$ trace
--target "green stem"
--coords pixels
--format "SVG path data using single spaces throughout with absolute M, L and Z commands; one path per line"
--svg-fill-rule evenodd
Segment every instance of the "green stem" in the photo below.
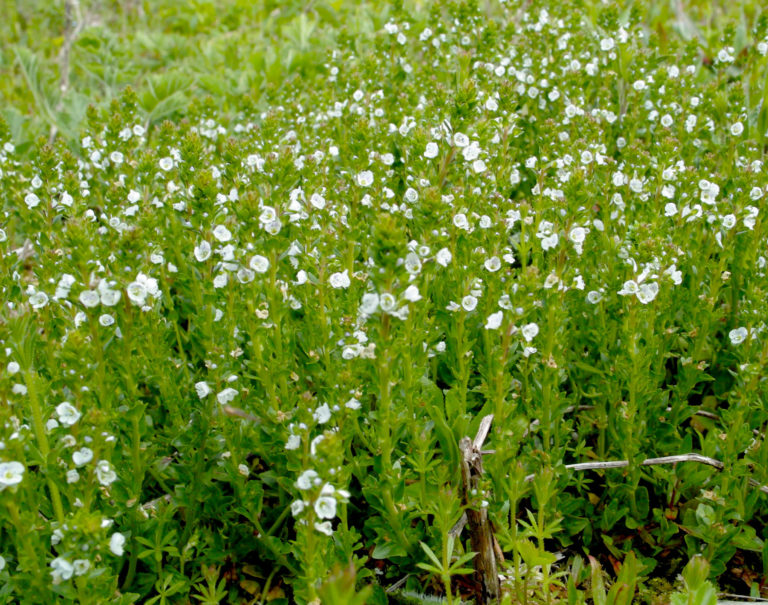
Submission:
M 37 376 L 31 371 L 27 371 L 25 377 L 33 418 L 33 425 L 36 439 L 38 443 L 43 459 L 42 465 L 46 478 L 56 519 L 60 525 L 63 525 L 65 517 L 62 503 L 60 493 L 56 485 L 48 474 L 48 458 L 50 453 L 50 449 L 47 437 L 42 408 L 39 398 L 37 387 Z

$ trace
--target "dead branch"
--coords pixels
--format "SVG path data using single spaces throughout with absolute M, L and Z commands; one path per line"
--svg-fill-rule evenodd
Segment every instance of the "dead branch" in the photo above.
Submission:
M 494 538 L 486 506 L 478 505 L 476 501 L 480 487 L 483 472 L 482 463 L 481 447 L 487 436 L 494 416 L 489 414 L 482 419 L 475 440 L 465 437 L 460 440 L 459 447 L 462 454 L 461 468 L 462 478 L 462 500 L 469 529 L 472 550 L 477 553 L 474 559 L 476 576 L 480 584 L 477 596 L 477 603 L 486 603 L 498 601 L 501 591 L 497 567 Z

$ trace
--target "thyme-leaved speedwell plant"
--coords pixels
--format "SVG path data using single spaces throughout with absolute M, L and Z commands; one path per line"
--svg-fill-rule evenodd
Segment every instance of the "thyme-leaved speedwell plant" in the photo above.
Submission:
M 168 122 L 147 111 L 147 90 L 129 88 L 83 113 L 76 138 L 60 134 L 30 145 L 12 111 L 0 135 L 0 285 L 4 299 L 0 315 L 0 601 L 320 603 L 321 599 L 380 602 L 417 593 L 468 600 L 474 592 L 473 552 L 462 519 L 460 438 L 476 433 L 481 417 L 494 415 L 484 452 L 482 484 L 466 501 L 487 511 L 494 532 L 503 599 L 509 602 L 584 602 L 584 556 L 591 560 L 594 594 L 603 594 L 601 567 L 622 570 L 609 595 L 695 567 L 723 586 L 758 593 L 765 574 L 766 446 L 766 229 L 765 225 L 768 40 L 765 21 L 748 12 L 715 36 L 658 35 L 653 14 L 590 3 L 582 13 L 548 2 L 491 6 L 453 2 L 350 9 L 350 21 L 324 30 L 322 9 L 294 15 L 281 33 L 291 44 L 243 68 L 260 70 L 249 96 L 229 96 L 215 68 L 199 81 L 218 96 L 174 102 Z M 723 470 L 687 462 L 672 466 L 642 465 L 647 459 L 691 453 L 717 461 Z M 625 467 L 580 473 L 565 464 L 625 460 Z M 323 52 L 308 49 L 315 28 L 322 28 Z M 101 31 L 91 31 L 76 54 L 90 52 Z M 222 29 L 213 12 L 202 21 Z

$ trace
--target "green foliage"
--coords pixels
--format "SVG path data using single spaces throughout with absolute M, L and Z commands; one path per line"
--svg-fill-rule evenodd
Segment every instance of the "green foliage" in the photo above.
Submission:
M 767 390 L 766 197 L 768 22 L 757 3 L 654 3 L 454 2 L 175 0 L 79 2 L 83 20 L 66 65 L 61 56 L 69 30 L 63 4 L 31 0 L 1 6 L 0 233 L 0 351 L 0 602 L 307 603 L 467 602 L 477 583 L 468 527 L 457 533 L 463 514 L 459 439 L 476 434 L 481 417 L 493 413 L 480 482 L 468 505 L 487 510 L 497 542 L 504 603 L 652 604 L 654 587 L 663 586 L 662 602 L 710 605 L 718 586 L 758 596 L 766 577 Z M 687 453 L 715 461 L 649 465 L 646 459 Z M 626 460 L 620 468 L 574 469 L 573 463 Z

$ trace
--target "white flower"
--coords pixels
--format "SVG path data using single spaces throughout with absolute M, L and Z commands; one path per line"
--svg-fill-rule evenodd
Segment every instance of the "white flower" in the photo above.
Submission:
M 404 299 L 410 302 L 416 302 L 422 299 L 418 287 L 414 285 L 409 285 L 406 289 L 403 294 Z
M 677 214 L 678 210 L 676 204 L 672 202 L 670 202 L 665 205 L 664 211 L 664 215 L 667 217 L 671 217 Z
M 435 259 L 438 264 L 445 267 L 450 263 L 452 259 L 452 255 L 450 251 L 446 248 L 442 248 L 441 250 L 437 252 Z
M 26 195 L 24 200 L 26 205 L 31 209 L 39 205 L 40 201 L 39 197 L 34 193 L 31 192 Z
M 4 558 L 0 554 L 0 573 L 6 566 L 6 562 Z
M 115 321 L 114 317 L 108 314 L 102 314 L 99 318 L 99 323 L 104 327 L 108 327 L 114 324 L 116 322 Z
M 462 148 L 468 146 L 470 143 L 469 137 L 465 134 L 460 132 L 455 133 L 453 138 L 453 142 L 456 147 Z
M 722 224 L 724 229 L 729 230 L 735 226 L 737 221 L 736 217 L 732 213 L 722 217 Z
M 744 130 L 744 127 L 742 123 L 738 121 L 731 125 L 730 130 L 731 134 L 734 136 L 738 136 L 742 134 Z
M 250 260 L 249 265 L 251 269 L 258 273 L 263 274 L 269 269 L 270 265 L 270 261 L 266 257 L 257 254 L 253 256 Z
M 490 272 L 494 272 L 498 271 L 501 267 L 501 261 L 497 256 L 493 256 L 485 261 L 484 264 L 485 268 Z
M 60 424 L 67 426 L 72 426 L 80 419 L 81 415 L 80 413 L 70 402 L 65 401 L 57 405 L 56 410 Z
M 164 171 L 170 171 L 174 165 L 174 160 L 170 157 L 165 157 L 159 160 L 159 167 Z
M 250 283 L 255 277 L 255 272 L 250 269 L 245 268 L 241 267 L 238 271 L 236 275 L 239 282 L 243 284 Z
M 202 262 L 206 260 L 211 256 L 212 250 L 211 245 L 206 241 L 204 240 L 194 248 L 194 256 L 198 262 Z
M 614 39 L 609 37 L 607 38 L 603 38 L 600 43 L 600 47 L 602 51 L 606 52 L 610 51 L 614 48 L 615 44 Z
M 644 283 L 640 285 L 636 294 L 639 301 L 643 304 L 647 304 L 655 299 L 658 293 L 659 289 L 657 282 L 651 282 L 649 283 Z
M 333 530 L 330 521 L 326 521 L 322 522 L 314 522 L 314 526 L 316 530 L 328 536 L 332 536 Z
M 734 346 L 738 345 L 745 341 L 748 335 L 747 329 L 743 327 L 738 328 L 734 329 L 729 332 L 729 338 L 731 342 Z
M 467 218 L 464 213 L 457 213 L 453 218 L 453 222 L 454 226 L 460 229 L 467 230 L 469 227 L 469 223 Z
M 356 175 L 356 181 L 359 186 L 363 187 L 367 187 L 373 184 L 374 178 L 373 174 L 370 170 L 366 170 L 361 172 Z
M 536 337 L 539 332 L 539 328 L 537 324 L 532 322 L 525 325 L 521 328 L 521 333 L 526 342 L 530 342 Z
M 52 569 L 50 573 L 54 584 L 58 584 L 63 580 L 68 580 L 74 575 L 74 566 L 63 557 L 57 557 L 51 561 L 50 565 Z
M 85 307 L 90 308 L 94 307 L 99 304 L 100 300 L 100 296 L 98 292 L 94 290 L 86 290 L 81 292 L 79 296 L 80 301 Z
M 319 476 L 316 471 L 310 469 L 301 473 L 296 482 L 296 487 L 301 490 L 309 490 L 314 485 L 316 481 L 319 482 Z
M 66 474 L 66 480 L 68 484 L 73 484 L 79 482 L 80 476 L 76 469 L 69 469 Z
M 20 462 L 14 461 L 9 462 L 4 462 L 0 463 L 0 491 L 4 490 L 7 487 L 19 484 L 22 481 L 25 468 Z
M 75 451 L 72 456 L 72 460 L 77 467 L 81 467 L 89 463 L 93 458 L 93 452 L 90 448 L 86 447 L 82 447 L 81 449 Z
M 295 500 L 290 505 L 292 516 L 296 517 L 305 509 L 306 505 L 303 500 Z
M 333 519 L 336 515 L 336 509 L 337 503 L 335 497 L 321 496 L 314 502 L 314 510 L 318 517 L 322 519 Z
M 489 315 L 486 321 L 485 328 L 487 330 L 495 330 L 499 328 L 502 322 L 503 318 L 503 311 L 498 311 Z
M 238 391 L 230 387 L 228 387 L 223 390 L 217 394 L 217 401 L 222 405 L 228 404 L 230 402 L 238 395 Z
M 462 300 L 461 305 L 467 312 L 471 312 L 476 308 L 478 301 L 476 297 L 471 295 L 466 295 Z
M 437 157 L 439 150 L 438 145 L 434 142 L 430 142 L 426 144 L 426 148 L 423 154 L 425 158 L 430 159 Z
M 487 167 L 485 162 L 481 159 L 477 159 L 472 164 L 474 172 L 477 174 L 480 174 L 486 171 Z
M 148 293 L 145 287 L 137 281 L 135 281 L 126 286 L 126 292 L 130 301 L 137 306 L 144 306 Z
M 118 532 L 111 535 L 109 543 L 109 549 L 114 555 L 118 556 L 122 556 L 124 553 L 124 545 L 126 541 L 125 536 Z
M 368 315 L 372 315 L 377 310 L 379 303 L 379 298 L 378 294 L 374 293 L 365 293 L 362 297 L 360 307 L 360 312 Z
M 102 304 L 109 307 L 114 306 L 118 303 L 121 298 L 121 292 L 118 290 L 114 290 L 109 288 L 105 288 L 101 293 L 100 299 Z
M 220 273 L 214 277 L 213 281 L 213 285 L 216 289 L 225 287 L 228 282 L 228 275 L 225 273 Z
M 200 381 L 194 384 L 195 388 L 197 394 L 200 399 L 207 397 L 211 392 L 211 387 L 204 381 Z
M 637 294 L 639 288 L 637 283 L 633 280 L 626 280 L 622 287 L 618 292 L 618 294 L 623 296 L 626 295 L 632 295 Z
M 406 256 L 404 263 L 404 267 L 410 275 L 417 275 L 421 270 L 422 266 L 421 261 L 418 255 L 413 252 L 409 252 Z
M 34 309 L 39 309 L 45 306 L 48 302 L 48 296 L 43 292 L 36 292 L 29 297 L 29 302 L 30 306 Z
M 286 442 L 285 447 L 286 450 L 295 450 L 299 448 L 301 443 L 301 438 L 299 435 L 291 434 Z
M 87 572 L 90 567 L 90 562 L 86 559 L 76 559 L 73 563 L 74 572 L 76 576 L 80 576 Z
M 578 226 L 571 228 L 569 235 L 569 239 L 575 244 L 582 244 L 585 240 L 587 232 L 585 228 Z
M 345 407 L 349 409 L 354 410 L 360 409 L 361 405 L 360 401 L 358 400 L 354 397 L 352 397 L 345 403 Z
M 379 299 L 379 303 L 380 307 L 383 312 L 388 313 L 392 312 L 395 308 L 397 302 L 394 296 L 390 293 L 383 293 Z
M 225 243 L 232 239 L 232 235 L 226 226 L 222 225 L 217 225 L 212 232 L 214 237 L 220 242 Z
M 329 421 L 331 417 L 331 412 L 330 408 L 326 402 L 314 410 L 313 415 L 313 419 L 319 424 L 323 424 Z
M 116 480 L 117 476 L 115 472 L 111 467 L 108 461 L 104 460 L 100 460 L 96 466 L 96 475 L 99 482 L 102 486 L 108 486 Z
M 592 304 L 596 304 L 602 300 L 602 295 L 599 291 L 593 290 L 587 293 L 587 301 Z
M 348 270 L 344 270 L 343 272 L 337 272 L 332 274 L 329 279 L 329 282 L 332 287 L 336 289 L 345 289 L 349 287 L 351 282 L 348 274 Z
M 17 361 L 12 361 L 7 364 L 7 371 L 9 375 L 14 375 L 20 371 L 20 363 L 19 365 Z

